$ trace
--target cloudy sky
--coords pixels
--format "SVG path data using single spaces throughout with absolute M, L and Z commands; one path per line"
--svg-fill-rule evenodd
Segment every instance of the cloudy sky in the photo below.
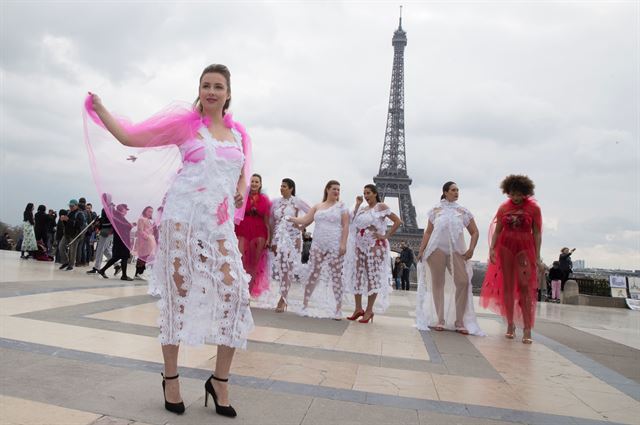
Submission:
M 349 203 L 378 171 L 383 141 L 393 52 L 390 39 L 399 22 L 397 2 L 91 2 L 1 2 L 0 7 L 1 93 L 0 138 L 1 172 L 0 220 L 17 225 L 27 201 L 59 209 L 71 198 L 97 199 L 82 138 L 81 102 L 88 89 L 100 94 L 107 108 L 139 121 L 175 100 L 192 101 L 197 92 L 197 79 L 203 67 L 211 63 L 224 63 L 232 70 L 233 112 L 253 136 L 255 170 L 263 175 L 268 194 L 276 197 L 281 177 L 296 179 L 300 197 L 312 203 L 320 200 L 324 183 L 332 177 L 342 182 L 343 199 Z M 475 259 L 484 260 L 487 254 L 485 238 L 488 225 L 503 197 L 498 188 L 501 178 L 512 172 L 531 175 L 544 216 L 543 258 L 553 261 L 562 245 L 578 248 L 573 258 L 586 260 L 588 266 L 640 268 L 640 83 L 640 8 L 638 2 L 444 1 L 438 2 L 405 2 L 403 24 L 409 39 L 405 54 L 406 149 L 413 198 L 420 223 L 439 198 L 441 184 L 450 179 L 461 185 L 461 203 L 474 212 L 482 235 Z M 399 207 L 394 199 L 387 199 L 394 210 Z

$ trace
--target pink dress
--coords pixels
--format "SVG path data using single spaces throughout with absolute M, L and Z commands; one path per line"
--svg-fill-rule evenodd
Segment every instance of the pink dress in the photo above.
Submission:
M 134 246 L 134 250 L 137 257 L 142 258 L 149 258 L 156 250 L 157 243 L 154 234 L 154 220 L 144 217 L 140 217 L 137 222 Z
M 268 250 L 266 247 L 266 241 L 268 237 L 268 229 L 266 223 L 270 215 L 271 205 L 269 198 L 262 193 L 249 196 L 245 213 L 244 218 L 239 224 L 235 226 L 235 232 L 243 247 L 242 258 L 245 271 L 252 277 L 249 286 L 251 296 L 258 297 L 268 290 L 270 285 L 269 278 L 269 261 Z

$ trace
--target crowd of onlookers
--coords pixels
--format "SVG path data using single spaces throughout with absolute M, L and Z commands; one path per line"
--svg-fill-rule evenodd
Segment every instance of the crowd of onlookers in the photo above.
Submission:
M 93 262 L 93 266 L 87 273 L 92 274 L 99 273 L 104 256 L 108 261 L 112 258 L 113 244 L 113 229 L 108 216 L 103 209 L 99 215 L 95 212 L 91 203 L 86 202 L 86 198 L 72 199 L 68 202 L 68 208 L 57 211 L 48 208 L 44 205 L 39 205 L 34 214 L 34 203 L 27 203 L 23 215 L 22 231 L 15 242 L 10 236 L 8 232 L 4 232 L 0 241 L 0 249 L 7 250 L 20 250 L 22 259 L 33 259 L 41 261 L 54 261 L 60 264 L 59 269 L 69 271 L 77 267 L 89 266 Z M 121 264 L 115 264 L 116 275 L 122 269 Z M 126 276 L 122 276 L 127 280 L 133 280 Z
M 11 239 L 8 232 L 4 233 L 0 242 L 0 249 L 16 250 L 21 251 L 21 258 L 43 261 L 54 261 L 60 264 L 59 270 L 69 271 L 77 267 L 93 266 L 85 273 L 98 275 L 108 279 L 106 272 L 109 268 L 114 267 L 116 275 L 121 274 L 121 279 L 129 281 L 137 278 L 142 279 L 146 268 L 146 263 L 153 255 L 157 241 L 157 224 L 154 219 L 154 209 L 149 206 L 142 211 L 139 217 L 131 222 L 126 217 L 129 211 L 127 204 L 113 204 L 110 194 L 103 194 L 102 203 L 108 210 L 102 209 L 100 215 L 95 212 L 91 203 L 87 203 L 85 198 L 71 199 L 68 203 L 68 207 L 57 212 L 41 204 L 34 215 L 34 204 L 30 203 L 25 207 L 21 231 L 16 232 L 17 244 Z M 135 274 L 133 278 L 128 276 L 127 267 L 129 263 L 135 263 Z M 114 225 L 118 228 L 115 232 Z M 106 259 L 106 264 L 101 264 Z
M 97 215 L 93 210 L 92 204 L 86 202 L 85 198 L 73 199 L 68 202 L 68 209 L 61 209 L 57 212 L 40 204 L 34 214 L 34 203 L 27 203 L 23 215 L 22 234 L 16 245 L 16 249 L 21 251 L 21 258 L 26 259 L 32 258 L 41 261 L 56 261 L 65 265 L 64 270 L 72 270 L 75 265 L 79 266 L 88 265 L 94 256 L 93 246 L 95 242 L 97 221 Z

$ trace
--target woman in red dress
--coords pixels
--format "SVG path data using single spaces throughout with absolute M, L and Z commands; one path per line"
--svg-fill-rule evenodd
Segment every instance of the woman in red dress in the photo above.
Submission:
M 235 228 L 235 232 L 238 238 L 240 250 L 245 270 L 251 277 L 249 288 L 251 296 L 258 297 L 269 289 L 268 247 L 270 243 L 269 219 L 271 206 L 270 200 L 266 195 L 261 193 L 262 185 L 262 179 L 260 175 L 254 173 L 251 178 L 250 187 L 244 218 Z
M 532 344 L 531 331 L 534 324 L 535 316 L 537 285 L 537 269 L 541 263 L 540 256 L 542 225 L 541 210 L 533 198 L 535 184 L 525 175 L 509 175 L 501 182 L 501 190 L 510 198 L 500 206 L 490 229 L 490 260 L 483 284 L 480 301 L 482 307 L 488 308 L 501 315 L 506 319 L 508 326 L 505 337 L 512 340 L 515 336 L 516 323 L 523 328 L 523 343 Z M 519 308 L 515 309 L 515 303 Z

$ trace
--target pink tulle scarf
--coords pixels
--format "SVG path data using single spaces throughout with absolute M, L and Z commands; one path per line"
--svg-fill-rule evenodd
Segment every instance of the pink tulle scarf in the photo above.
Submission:
M 93 108 L 92 95 L 85 98 L 83 110 L 84 136 L 93 176 L 106 213 L 112 220 L 114 208 L 118 206 L 139 215 L 148 205 L 157 208 L 156 223 L 160 222 L 164 197 L 184 162 L 198 162 L 204 159 L 204 150 L 198 136 L 199 129 L 211 125 L 211 119 L 203 116 L 189 104 L 174 104 L 142 122 L 135 124 L 125 118 L 115 117 L 118 122 L 135 143 L 135 147 L 121 145 L 108 131 Z M 251 140 L 244 126 L 234 121 L 231 113 L 225 113 L 223 122 L 227 128 L 234 129 L 241 135 L 244 156 L 243 175 L 243 183 L 247 188 L 242 206 L 235 210 L 234 223 L 238 224 L 242 221 L 247 203 L 248 185 L 252 167 L 252 149 Z M 113 226 L 120 236 L 126 234 L 118 225 Z M 217 211 L 218 220 L 225 219 L 223 212 Z M 142 260 L 149 262 L 154 258 L 152 254 Z M 122 240 L 131 249 L 132 241 Z

